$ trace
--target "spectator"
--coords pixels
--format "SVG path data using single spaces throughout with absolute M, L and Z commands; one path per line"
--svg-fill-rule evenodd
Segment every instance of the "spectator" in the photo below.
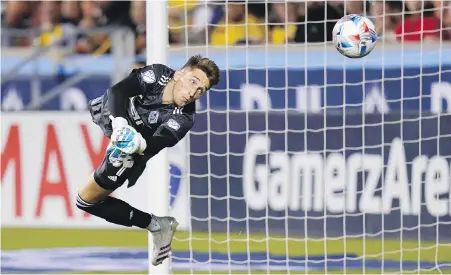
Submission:
M 60 23 L 62 27 L 63 36 L 60 44 L 65 45 L 72 45 L 76 42 L 77 30 L 78 23 L 81 19 L 82 15 L 80 4 L 78 1 L 67 0 L 63 0 L 61 3 L 61 16 Z
M 129 27 L 134 33 L 135 37 L 135 50 L 137 53 L 141 53 L 141 51 L 145 49 L 146 45 L 146 5 L 145 1 L 133 0 L 131 4 L 129 15 L 129 19 L 125 23 L 124 25 Z
M 296 25 L 296 21 L 298 17 L 298 12 L 297 4 L 292 2 L 287 2 L 283 3 L 272 3 L 272 13 L 270 16 L 270 43 L 275 44 L 283 44 L 294 41 L 294 39 L 297 27 Z
M 199 4 L 199 0 L 191 0 L 187 1 L 183 0 L 168 0 L 168 13 L 169 35 L 169 39 L 171 44 L 177 44 L 181 43 L 191 30 L 192 22 L 192 14 Z
M 38 19 L 40 26 L 41 33 L 39 39 L 39 46 L 48 46 L 58 40 L 62 38 L 63 32 L 62 27 L 60 23 L 61 17 L 61 7 L 59 2 L 53 1 L 44 1 L 39 5 L 38 14 Z
M 398 1 L 389 2 L 387 1 L 379 1 L 381 0 L 371 2 L 370 11 L 371 19 L 376 27 L 376 31 L 380 37 L 388 41 L 396 41 L 395 28 L 399 22 L 401 11 L 401 7 L 402 3 Z
M 364 16 L 366 16 L 366 9 L 364 1 L 359 0 L 355 0 L 353 1 L 345 1 L 344 6 L 347 15 L 352 14 L 356 14 Z
M 79 28 L 86 30 L 107 26 L 122 25 L 128 20 L 130 7 L 130 1 L 94 1 L 86 0 L 81 2 L 81 5 L 83 17 L 79 24 Z M 79 53 L 86 53 L 101 54 L 109 52 L 111 44 L 107 34 L 103 33 L 96 33 L 82 36 L 75 47 L 75 51 Z
M 2 15 L 2 26 L 6 26 L 7 28 L 20 29 L 26 29 L 32 27 L 33 23 L 37 21 L 35 9 L 36 10 L 40 3 L 36 2 L 24 1 L 1 1 L 2 8 L 6 9 Z M 9 31 L 7 36 L 2 36 L 2 40 L 3 39 L 8 41 L 2 41 L 2 43 L 15 46 L 28 46 L 31 44 L 31 40 L 29 36 L 17 35 L 13 32 Z
M 208 43 L 212 45 L 234 45 L 244 43 L 262 43 L 267 39 L 270 44 L 283 44 L 293 42 L 322 42 L 331 40 L 333 25 L 345 14 L 356 14 L 367 15 L 369 11 L 377 31 L 383 38 L 404 41 L 437 40 L 441 38 L 446 40 L 451 38 L 451 1 L 438 0 L 434 1 L 409 0 L 403 1 L 360 0 L 314 1 L 282 0 L 271 0 L 264 3 L 239 0 L 168 0 L 169 43 L 180 43 L 186 41 L 191 45 Z M 77 36 L 73 34 L 82 29 L 90 30 L 97 27 L 124 25 L 130 27 L 136 36 L 135 46 L 139 54 L 145 47 L 145 1 L 139 0 L 126 1 L 96 0 L 73 1 L 69 0 L 59 1 L 2 1 L 2 24 L 12 28 L 34 28 L 42 30 L 38 40 L 41 46 L 50 45 L 56 41 L 66 44 L 66 37 L 76 40 L 75 51 L 79 53 L 93 53 L 97 54 L 108 53 L 111 45 L 107 33 L 99 33 Z M 7 45 L 20 45 L 29 46 L 33 36 L 11 31 L 4 37 Z M 404 17 L 401 5 L 406 5 L 405 22 L 400 22 Z M 268 23 L 264 24 L 260 18 L 266 17 L 268 11 Z
M 195 10 L 193 10 L 192 17 L 192 25 L 191 29 L 188 43 L 193 44 L 205 44 L 207 40 L 207 36 L 209 27 L 212 22 L 215 12 L 218 12 L 220 10 L 214 5 L 210 4 L 211 0 L 201 0 Z M 219 13 L 222 14 L 222 12 Z
M 61 2 L 61 23 L 65 24 L 69 24 L 76 27 L 81 19 L 82 14 L 79 1 L 64 0 L 62 1 Z
M 436 0 L 438 1 L 433 1 L 434 11 L 434 15 L 441 24 L 442 32 L 442 36 L 443 40 L 450 40 L 451 38 L 451 2 L 449 1 L 444 1 Z
M 6 3 L 6 9 L 5 18 L 2 18 L 2 23 L 5 23 L 8 27 L 24 29 L 36 26 L 37 22 L 38 13 L 37 12 L 41 3 L 36 1 L 2 1 L 2 4 Z
M 210 39 L 210 44 L 215 45 L 231 45 L 247 43 L 252 44 L 261 43 L 265 38 L 265 29 L 257 17 L 250 13 L 247 13 L 247 19 L 246 16 L 246 5 L 241 1 L 234 1 L 227 4 L 227 12 L 224 13 L 217 25 L 213 26 Z
M 26 21 L 24 20 L 30 12 L 31 11 L 30 7 L 26 1 L 9 1 L 5 3 L 7 4 L 6 9 L 5 17 L 1 19 L 8 27 L 17 28 L 22 28 L 26 27 Z M 2 1 L 2 6 L 4 3 L 4 1 Z
M 83 30 L 88 30 L 94 28 L 99 27 L 106 24 L 106 19 L 103 15 L 100 6 L 96 2 L 88 0 L 89 1 L 82 1 L 81 4 L 82 14 L 82 18 L 78 25 L 79 28 Z M 94 51 L 102 42 L 106 40 L 106 36 L 102 35 L 82 35 L 79 40 L 75 47 L 75 51 L 78 53 L 88 53 Z
M 301 43 L 310 42 L 317 42 L 332 41 L 332 31 L 334 27 L 337 20 L 341 19 L 343 13 L 333 6 L 329 4 L 322 1 L 318 1 L 314 2 L 308 2 L 306 7 L 307 9 L 305 15 L 301 15 L 300 19 L 297 21 L 301 22 L 296 31 L 295 38 L 295 42 Z M 327 20 L 326 25 L 324 22 Z
M 423 14 L 424 8 L 423 9 L 424 1 L 418 0 L 410 0 L 405 2 L 406 5 L 409 11 L 410 15 L 405 17 L 404 22 L 401 22 L 396 26 L 395 31 L 398 40 L 405 42 L 414 41 L 435 41 L 440 39 L 440 20 L 433 16 L 427 16 Z

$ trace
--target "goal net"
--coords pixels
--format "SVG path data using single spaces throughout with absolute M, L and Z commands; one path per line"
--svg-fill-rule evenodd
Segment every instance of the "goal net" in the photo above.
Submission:
M 171 205 L 184 202 L 184 222 L 175 237 L 171 266 L 173 271 L 218 273 L 255 272 L 303 273 L 307 272 L 330 273 L 435 273 L 451 271 L 451 47 L 449 43 L 451 10 L 447 1 L 407 1 L 405 6 L 399 1 L 248 1 L 173 1 L 168 8 L 170 39 L 169 62 L 171 66 L 180 66 L 192 54 L 201 54 L 215 60 L 221 69 L 221 82 L 198 102 L 194 128 L 184 141 L 183 153 L 178 153 L 171 167 Z M 334 23 L 344 15 L 352 13 L 366 15 L 375 23 L 379 37 L 375 50 L 364 59 L 348 59 L 339 54 L 330 42 Z

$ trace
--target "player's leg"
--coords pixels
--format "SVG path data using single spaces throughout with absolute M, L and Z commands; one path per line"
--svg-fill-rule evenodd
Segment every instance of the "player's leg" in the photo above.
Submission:
M 93 215 L 104 219 L 109 222 L 127 227 L 136 226 L 147 230 L 157 229 L 157 226 L 152 221 L 152 215 L 149 214 L 133 207 L 123 200 L 108 196 L 115 190 L 102 188 L 95 180 L 92 176 L 88 181 L 79 191 L 77 198 L 76 204 L 78 208 Z
M 131 177 L 139 177 L 144 169 L 148 158 L 137 154 L 129 155 L 123 153 L 116 149 L 107 150 L 107 154 L 100 167 L 98 167 L 86 185 L 81 188 L 77 197 L 77 207 L 91 214 L 104 219 L 109 222 L 129 227 L 134 226 L 149 230 L 153 235 L 154 247 L 152 264 L 156 265 L 160 264 L 164 259 L 168 257 L 171 250 L 171 244 L 172 238 L 178 224 L 176 220 L 172 217 L 159 217 L 142 211 L 133 207 L 127 203 L 119 199 L 108 196 L 115 190 Z

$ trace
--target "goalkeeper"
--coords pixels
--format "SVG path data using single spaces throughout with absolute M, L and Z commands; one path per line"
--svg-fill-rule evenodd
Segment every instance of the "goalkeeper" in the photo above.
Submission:
M 104 95 L 89 102 L 89 109 L 94 123 L 98 125 L 110 140 L 103 162 L 94 172 L 92 176 L 84 186 L 79 190 L 76 202 L 78 208 L 112 223 L 129 227 L 135 226 L 151 231 L 153 238 L 152 265 L 158 265 L 169 256 L 172 238 L 178 224 L 174 217 L 160 217 L 138 210 L 122 200 L 108 196 L 128 179 L 128 187 L 133 186 L 144 170 L 147 161 L 164 148 L 173 146 L 181 140 L 193 126 L 195 110 L 195 101 L 203 95 L 206 91 L 219 82 L 219 70 L 217 66 L 212 60 L 198 56 L 192 56 L 182 68 L 176 71 L 162 64 L 155 64 L 135 69 L 124 79 L 106 91 Z

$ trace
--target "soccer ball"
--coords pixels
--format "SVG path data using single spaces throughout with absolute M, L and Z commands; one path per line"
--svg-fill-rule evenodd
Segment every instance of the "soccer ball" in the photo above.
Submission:
M 343 55 L 350 58 L 361 58 L 369 54 L 374 49 L 377 40 L 377 36 L 374 25 L 370 19 L 364 16 L 354 14 L 347 15 L 340 19 L 335 25 L 333 31 L 333 43 L 337 50 Z

